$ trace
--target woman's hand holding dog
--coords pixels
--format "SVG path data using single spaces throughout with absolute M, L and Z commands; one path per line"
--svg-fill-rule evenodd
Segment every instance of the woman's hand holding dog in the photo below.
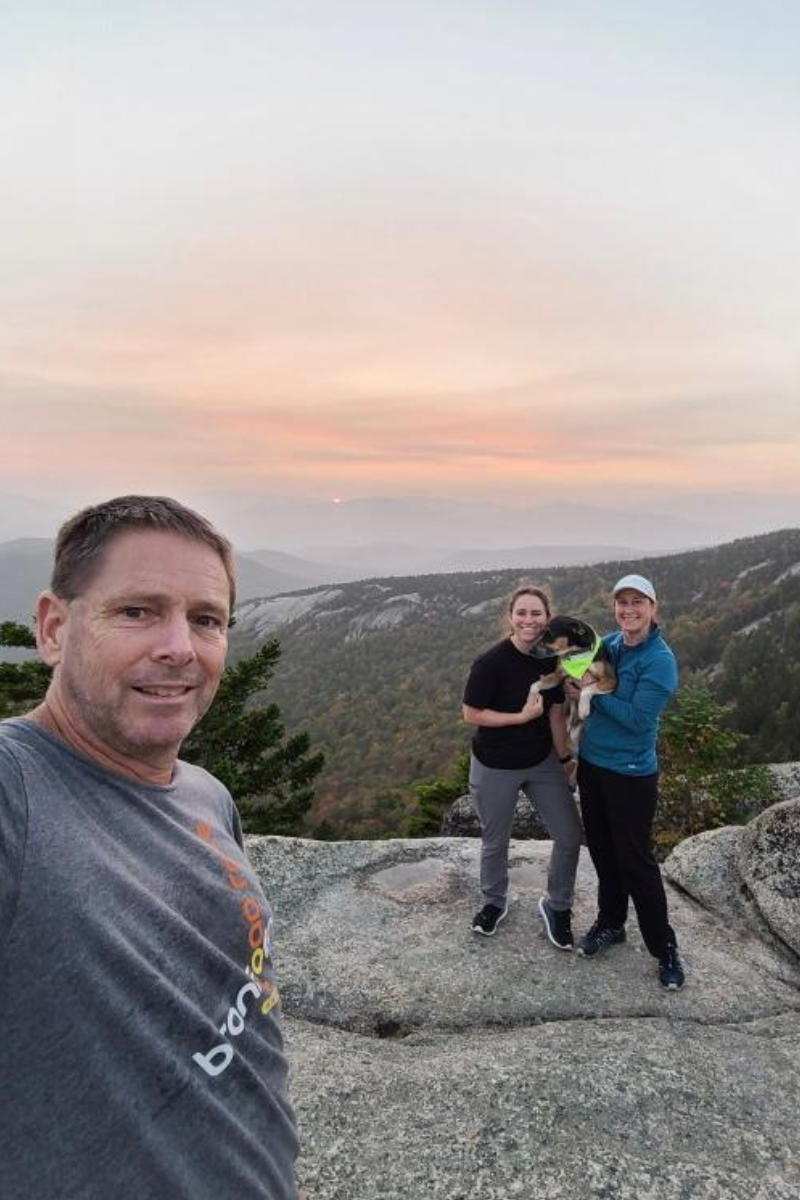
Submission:
M 566 695 L 572 699 L 579 700 L 584 687 L 596 682 L 591 673 L 587 672 L 579 680 L 572 678 L 565 679 L 563 682 L 563 687 Z
M 520 723 L 523 724 L 538 718 L 544 713 L 544 702 L 540 692 L 532 690 L 529 694 L 527 701 L 519 713 Z

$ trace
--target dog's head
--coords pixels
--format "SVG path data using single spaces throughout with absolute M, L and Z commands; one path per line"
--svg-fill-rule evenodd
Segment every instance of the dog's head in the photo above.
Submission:
M 594 653 L 599 639 L 594 629 L 584 621 L 567 616 L 554 616 L 548 623 L 531 651 L 532 656 L 539 658 L 562 658 L 569 655 Z

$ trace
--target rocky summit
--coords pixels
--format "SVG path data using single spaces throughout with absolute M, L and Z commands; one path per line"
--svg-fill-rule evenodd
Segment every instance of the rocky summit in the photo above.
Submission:
M 724 828 L 683 842 L 664 866 L 671 914 L 687 969 L 687 985 L 680 993 L 664 992 L 631 913 L 627 941 L 590 960 L 556 949 L 547 940 L 536 907 L 545 887 L 549 842 L 512 842 L 512 900 L 507 917 L 491 939 L 472 934 L 469 921 L 479 905 L 477 841 L 459 838 L 333 843 L 274 837 L 250 838 L 247 846 L 276 914 L 276 966 L 283 997 L 286 1041 L 303 1144 L 299 1173 L 311 1200 L 474 1200 L 535 1200 L 799 1200 L 800 1179 L 800 799 L 776 805 L 743 828 Z M 579 935 L 594 918 L 595 876 L 584 849 L 580 866 L 573 924 Z

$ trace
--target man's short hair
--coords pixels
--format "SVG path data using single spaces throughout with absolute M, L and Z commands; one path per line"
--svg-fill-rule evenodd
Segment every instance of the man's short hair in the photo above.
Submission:
M 203 543 L 215 551 L 222 561 L 229 583 L 231 614 L 234 608 L 236 583 L 233 549 L 230 541 L 217 531 L 208 520 L 193 510 L 168 497 L 128 495 L 83 509 L 63 524 L 58 532 L 50 587 L 55 594 L 65 600 L 75 600 L 86 588 L 99 567 L 106 546 L 118 534 L 132 530 L 169 532 Z

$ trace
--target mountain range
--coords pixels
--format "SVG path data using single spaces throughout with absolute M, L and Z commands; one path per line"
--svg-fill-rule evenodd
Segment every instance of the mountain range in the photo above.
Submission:
M 268 693 L 279 704 L 290 730 L 306 729 L 327 758 L 314 813 L 340 833 L 369 837 L 402 830 L 414 785 L 449 772 L 470 738 L 460 716 L 460 697 L 470 662 L 501 635 L 504 600 L 523 574 L 517 567 L 491 571 L 359 580 L 242 602 L 232 634 L 232 656 L 245 656 L 269 637 L 279 637 L 283 653 Z M 646 570 L 656 583 L 666 635 L 678 654 L 683 681 L 704 681 L 729 708 L 729 723 L 747 736 L 745 756 L 753 761 L 783 761 L 800 757 L 800 563 L 800 529 L 787 529 L 706 549 L 648 559 Z M 609 594 L 616 578 L 643 565 L 640 560 L 623 560 L 525 571 L 523 575 L 552 589 L 556 610 L 582 616 L 602 632 L 612 627 Z
M 35 599 L 39 592 L 47 587 L 53 560 L 54 540 L 42 538 L 24 538 L 0 544 L 0 620 L 30 621 Z M 236 560 L 239 598 L 268 595 L 300 588 L 329 579 L 328 567 L 280 552 L 261 551 L 254 554 L 237 553 Z
M 266 548 L 236 554 L 239 600 L 284 593 L 320 584 L 351 581 L 374 575 L 422 574 L 521 566 L 534 563 L 541 567 L 575 563 L 588 563 L 610 558 L 618 558 L 626 552 L 619 547 L 602 545 L 524 546 L 511 549 L 491 548 L 462 549 L 454 552 L 387 543 L 368 543 L 361 545 L 319 548 L 323 557 L 313 560 L 283 551 Z M 0 620 L 29 621 L 36 595 L 47 586 L 52 563 L 54 540 L 45 538 L 19 538 L 0 544 Z
M 585 560 L 579 565 L 551 565 L 542 547 L 511 553 L 501 549 L 491 552 L 507 562 L 472 571 L 387 576 L 378 563 L 368 578 L 335 577 L 330 565 L 269 549 L 238 555 L 241 598 L 231 636 L 231 658 L 247 656 L 268 637 L 279 637 L 282 653 L 268 696 L 280 705 L 289 733 L 306 729 L 326 757 L 313 817 L 340 834 L 371 837 L 403 830 L 415 784 L 449 772 L 470 738 L 460 716 L 460 695 L 470 662 L 501 635 L 504 598 L 523 577 L 547 585 L 553 592 L 556 610 L 580 615 L 603 631 L 611 626 L 608 593 L 616 578 L 631 570 L 644 570 L 656 581 L 666 633 L 679 658 L 683 680 L 703 679 L 729 708 L 729 725 L 746 735 L 745 756 L 751 761 L 800 760 L 800 529 L 791 528 L 693 551 L 642 558 L 612 557 L 608 546 L 599 561 L 590 561 L 590 547 L 572 547 Z M 18 539 L 0 546 L 0 620 L 29 620 L 33 596 L 47 583 L 53 543 L 46 539 Z

